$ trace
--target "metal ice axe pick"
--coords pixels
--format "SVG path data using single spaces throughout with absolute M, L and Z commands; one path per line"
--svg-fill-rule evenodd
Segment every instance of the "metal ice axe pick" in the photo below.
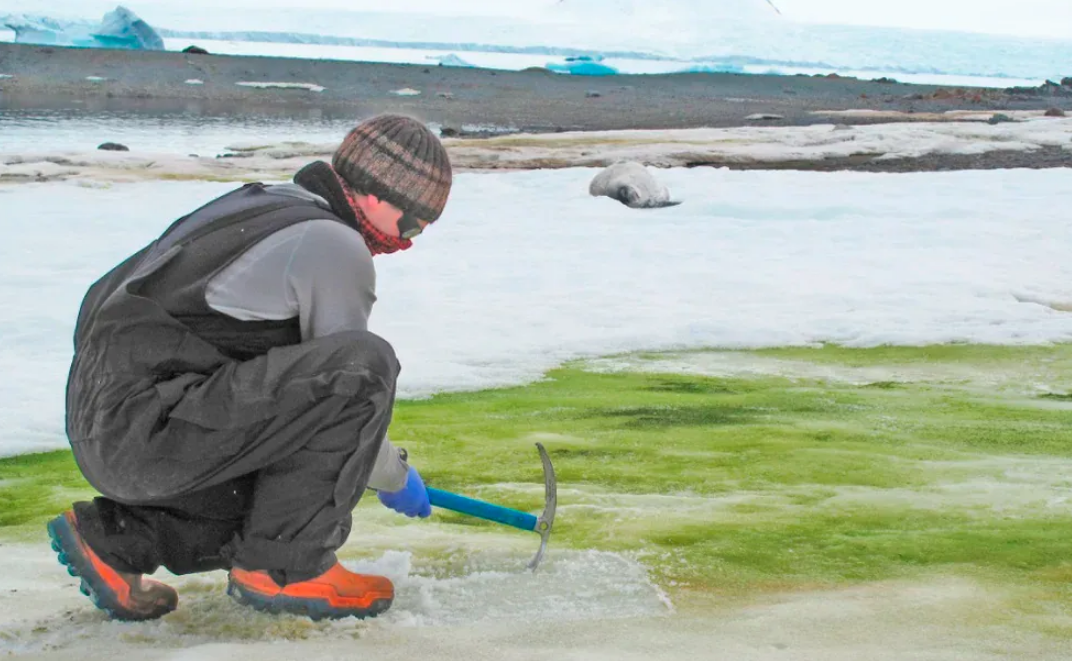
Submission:
M 557 483 L 553 466 L 545 449 L 542 444 L 536 443 L 543 466 L 545 486 L 545 506 L 542 514 L 538 517 L 532 514 L 429 487 L 427 491 L 431 505 L 521 529 L 538 533 L 541 537 L 541 543 L 538 551 L 527 567 L 534 572 L 544 556 L 554 521 L 557 503 Z

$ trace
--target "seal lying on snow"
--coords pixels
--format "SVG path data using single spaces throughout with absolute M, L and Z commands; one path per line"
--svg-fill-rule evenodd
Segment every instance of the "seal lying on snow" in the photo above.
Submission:
M 597 175 L 590 184 L 589 191 L 592 196 L 605 196 L 619 201 L 632 208 L 658 208 L 677 205 L 681 201 L 671 201 L 669 191 L 664 185 L 660 184 L 646 167 L 636 162 L 618 162 L 608 167 Z

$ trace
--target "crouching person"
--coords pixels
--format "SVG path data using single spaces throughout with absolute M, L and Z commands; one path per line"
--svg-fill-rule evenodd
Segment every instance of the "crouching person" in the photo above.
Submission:
M 400 366 L 390 343 L 366 330 L 375 295 L 373 256 L 405 250 L 422 230 L 441 216 L 452 185 L 451 165 L 441 142 L 421 122 L 389 114 L 362 122 L 347 135 L 329 163 L 315 162 L 297 172 L 292 184 L 249 184 L 219 197 L 173 223 L 160 237 L 107 273 L 88 290 L 79 312 L 67 392 L 67 432 L 78 467 L 101 496 L 78 504 L 47 524 L 53 548 L 95 604 L 119 620 L 155 619 L 178 607 L 175 589 L 144 577 L 162 566 L 178 575 L 228 569 L 228 592 L 240 602 L 259 609 L 321 617 L 374 616 L 390 608 L 395 592 L 387 577 L 354 574 L 338 563 L 335 552 L 351 534 L 351 512 L 367 488 L 375 489 L 382 504 L 410 517 L 429 517 L 431 510 L 421 476 L 387 438 Z

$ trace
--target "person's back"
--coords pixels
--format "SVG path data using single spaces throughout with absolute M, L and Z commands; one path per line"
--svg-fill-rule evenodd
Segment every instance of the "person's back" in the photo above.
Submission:
M 350 512 L 366 488 L 375 488 L 384 504 L 412 517 L 431 514 L 422 480 L 386 438 L 399 366 L 390 344 L 366 330 L 376 290 L 372 255 L 408 249 L 411 238 L 442 214 L 452 182 L 449 160 L 437 137 L 413 119 L 387 115 L 360 124 L 342 142 L 331 163 L 313 163 L 296 174 L 293 186 L 248 185 L 214 200 L 173 224 L 160 238 L 113 269 L 89 289 L 79 314 L 67 394 L 69 439 L 81 471 L 103 496 L 76 506 L 48 524 L 54 547 L 97 604 L 121 620 L 155 618 L 177 607 L 173 589 L 141 578 L 162 566 L 177 574 L 229 568 L 231 594 L 254 607 L 330 617 L 374 615 L 390 607 L 394 589 L 386 578 L 353 574 L 338 564 L 334 552 L 350 534 Z

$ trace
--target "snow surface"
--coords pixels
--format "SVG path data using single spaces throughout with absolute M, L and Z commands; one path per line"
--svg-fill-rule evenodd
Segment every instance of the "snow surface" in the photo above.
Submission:
M 370 326 L 394 344 L 401 359 L 400 397 L 528 382 L 565 360 L 633 351 L 709 347 L 738 348 L 835 342 L 851 346 L 961 342 L 1028 344 L 1071 341 L 1072 269 L 1072 218 L 1058 201 L 1072 198 L 1072 172 L 1062 169 L 886 175 L 852 173 L 740 172 L 699 168 L 660 170 L 658 177 L 686 202 L 674 208 L 638 211 L 586 192 L 595 168 L 500 174 L 461 173 L 443 219 L 423 235 L 410 253 L 377 258 L 379 299 Z M 113 185 L 85 182 L 0 186 L 0 216 L 7 238 L 0 252 L 0 371 L 24 377 L 0 381 L 0 455 L 64 447 L 63 394 L 76 309 L 87 286 L 115 263 L 159 234 L 173 219 L 234 185 L 202 182 L 148 182 Z
M 565 54 L 607 54 L 607 64 L 626 72 L 683 71 L 698 65 L 729 64 L 749 72 L 772 71 L 791 73 L 801 70 L 871 72 L 882 75 L 1008 78 L 1009 84 L 1063 77 L 1072 51 L 1072 31 L 1065 40 L 1004 37 L 979 34 L 796 23 L 778 15 L 762 0 L 706 3 L 700 12 L 687 2 L 641 2 L 614 0 L 541 0 L 530 2 L 442 5 L 431 0 L 413 0 L 386 8 L 380 3 L 331 0 L 310 4 L 293 1 L 266 3 L 243 0 L 146 0 L 133 8 L 164 37 L 168 49 L 180 49 L 192 42 L 212 40 L 212 52 L 243 52 L 262 55 L 282 54 L 290 43 L 304 46 L 287 54 L 323 58 L 326 52 L 309 47 L 378 47 L 363 56 L 418 62 L 453 53 L 483 66 L 512 66 L 504 60 L 494 65 L 481 61 L 487 54 L 518 53 L 540 56 L 523 66 L 560 62 Z M 47 6 L 50 18 L 95 19 L 113 6 L 106 0 L 55 0 Z M 0 14 L 27 11 L 24 0 L 0 0 Z M 398 48 L 410 49 L 407 55 L 386 52 Z M 644 59 L 655 65 L 635 66 Z
M 37 544 L 5 544 L 5 571 L 0 576 L 0 652 L 17 658 L 56 661 L 112 661 L 118 658 L 177 661 L 247 661 L 365 659 L 408 661 L 416 659 L 467 659 L 473 661 L 650 661 L 654 659 L 733 661 L 904 661 L 1001 661 L 1014 658 L 1066 661 L 1068 642 L 1040 634 L 1049 623 L 1060 626 L 1059 615 L 1021 615 L 1024 594 L 970 578 L 936 575 L 919 580 L 887 581 L 850 587 L 758 596 L 745 603 L 723 599 L 698 610 L 674 612 L 671 616 L 636 564 L 606 553 L 553 553 L 545 571 L 532 576 L 510 566 L 439 579 L 407 569 L 409 553 L 388 552 L 375 562 L 345 562 L 350 566 L 384 572 L 398 581 L 398 602 L 386 615 L 367 621 L 346 620 L 315 623 L 301 617 L 264 615 L 239 606 L 224 594 L 225 575 L 221 572 L 169 580 L 180 589 L 180 610 L 160 620 L 146 623 L 109 622 L 77 591 L 77 584 Z M 478 532 L 456 533 L 459 552 L 480 559 L 481 553 L 472 543 Z M 665 563 L 676 558 L 651 558 Z
M 503 527 L 484 529 L 437 523 L 435 518 L 412 523 L 373 502 L 359 506 L 350 543 L 340 551 L 341 561 L 353 571 L 387 576 L 396 586 L 396 598 L 389 612 L 371 621 L 349 620 L 314 622 L 302 617 L 259 614 L 236 603 L 225 593 L 226 573 L 218 572 L 179 577 L 162 570 L 156 575 L 180 591 L 180 609 L 168 617 L 148 623 L 110 622 L 79 593 L 76 579 L 68 577 L 47 547 L 5 544 L 2 555 L 9 570 L 0 574 L 0 655 L 30 656 L 60 652 L 70 655 L 87 648 L 96 654 L 141 643 L 174 653 L 187 649 L 190 658 L 216 658 L 205 648 L 226 645 L 239 649 L 260 642 L 283 643 L 301 641 L 314 647 L 342 639 L 354 645 L 371 637 L 412 637 L 429 630 L 446 636 L 460 628 L 511 629 L 528 626 L 563 626 L 636 620 L 665 621 L 675 610 L 665 593 L 650 581 L 646 568 L 632 558 L 601 551 L 571 551 L 553 546 L 535 574 L 524 567 L 538 545 L 539 537 Z

